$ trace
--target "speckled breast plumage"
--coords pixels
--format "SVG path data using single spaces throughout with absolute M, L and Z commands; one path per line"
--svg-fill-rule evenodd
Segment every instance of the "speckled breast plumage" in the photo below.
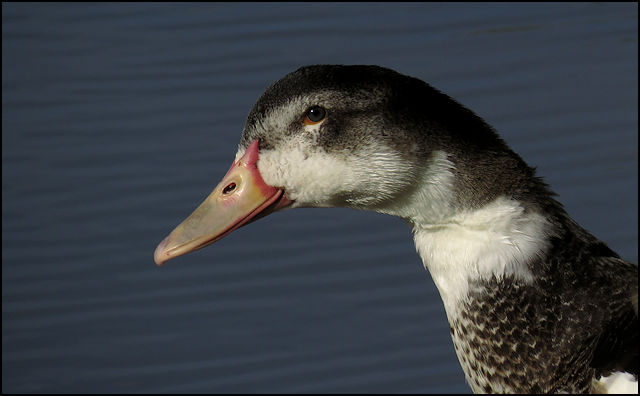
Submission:
M 543 278 L 532 284 L 526 284 L 510 279 L 494 279 L 474 283 L 465 302 L 456 316 L 451 322 L 451 331 L 456 352 L 467 377 L 468 382 L 475 392 L 498 393 L 587 393 L 592 391 L 592 384 L 599 371 L 593 365 L 607 326 L 617 310 L 606 310 L 594 303 L 593 289 L 583 288 L 572 289 L 557 283 L 557 279 Z

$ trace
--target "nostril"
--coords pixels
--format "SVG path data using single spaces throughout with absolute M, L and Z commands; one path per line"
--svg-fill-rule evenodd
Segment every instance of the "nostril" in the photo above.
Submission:
M 222 194 L 227 195 L 233 192 L 236 188 L 236 183 L 232 182 L 225 186 L 223 190 L 222 189 Z

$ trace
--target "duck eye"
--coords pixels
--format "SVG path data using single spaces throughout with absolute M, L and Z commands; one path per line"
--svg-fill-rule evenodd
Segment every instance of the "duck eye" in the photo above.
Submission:
M 326 111 L 323 107 L 319 106 L 311 106 L 306 112 L 303 121 L 305 125 L 313 125 L 318 123 L 322 121 L 326 118 Z

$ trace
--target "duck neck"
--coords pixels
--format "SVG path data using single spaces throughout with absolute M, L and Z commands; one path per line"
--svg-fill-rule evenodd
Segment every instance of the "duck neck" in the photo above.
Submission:
M 532 281 L 534 277 L 528 265 L 531 261 L 544 255 L 547 249 L 551 226 L 544 216 L 538 213 L 525 211 L 524 207 L 517 201 L 501 197 L 478 210 L 462 211 L 439 222 L 430 224 L 414 223 L 414 239 L 416 248 L 426 269 L 428 269 L 441 295 L 449 318 L 455 315 L 460 305 L 468 295 L 470 286 L 478 281 L 496 279 L 513 278 L 527 283 Z
M 482 203 L 476 202 L 468 197 L 462 200 L 458 191 L 460 182 L 457 170 L 461 165 L 445 151 L 434 151 L 413 184 L 414 188 L 406 191 L 390 205 L 375 210 L 403 218 L 413 225 L 415 245 L 425 267 L 429 271 L 439 290 L 449 317 L 454 316 L 460 303 L 467 295 L 471 283 L 478 280 L 500 279 L 510 277 L 529 283 L 534 279 L 528 264 L 544 255 L 549 245 L 549 240 L 554 228 L 541 208 L 503 195 L 482 194 L 487 185 L 476 180 L 477 191 L 473 196 L 483 196 Z M 524 176 L 509 178 L 513 180 L 533 180 Z
M 442 297 L 450 326 L 455 349 L 468 381 L 475 392 L 517 392 L 533 384 L 521 383 L 516 387 L 512 387 L 514 375 L 530 371 L 531 367 L 527 367 L 518 372 L 517 367 L 524 365 L 522 360 L 515 362 L 503 357 L 525 348 L 532 348 L 528 341 L 513 336 L 514 327 L 527 326 L 527 316 L 513 318 L 519 311 L 518 304 L 524 305 L 528 303 L 522 292 L 535 293 L 535 277 L 529 264 L 543 257 L 548 250 L 552 227 L 543 215 L 524 208 L 522 204 L 512 199 L 501 197 L 476 210 L 461 211 L 436 223 L 414 223 L 414 238 L 416 247 L 425 267 L 430 273 Z

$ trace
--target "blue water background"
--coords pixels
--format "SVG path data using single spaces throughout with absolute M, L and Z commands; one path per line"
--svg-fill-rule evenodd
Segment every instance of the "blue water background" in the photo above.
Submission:
M 414 248 L 409 227 L 397 218 L 345 209 L 300 209 L 279 213 L 242 228 L 219 243 L 156 268 L 152 260 L 154 248 L 209 193 L 233 160 L 245 118 L 258 96 L 272 82 L 303 65 L 318 63 L 379 64 L 422 79 L 457 99 L 491 123 L 517 152 L 546 179 L 574 218 L 628 260 L 638 262 L 638 5 L 634 3 L 39 3 L 2 3 L 2 393 L 311 392 L 356 393 L 469 392 L 453 349 L 442 303 Z

